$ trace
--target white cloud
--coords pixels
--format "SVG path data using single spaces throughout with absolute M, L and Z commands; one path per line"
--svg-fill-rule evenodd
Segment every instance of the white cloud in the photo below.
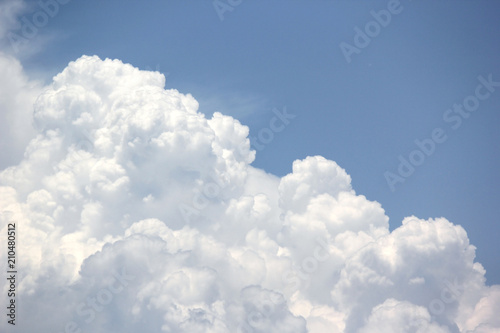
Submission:
M 425 308 L 406 302 L 400 302 L 394 299 L 387 299 L 384 303 L 374 307 L 371 314 L 368 319 L 367 324 L 358 332 L 363 333 L 395 333 L 404 332 L 427 333 L 448 333 L 451 331 L 447 328 L 431 322 L 431 316 Z
M 42 86 L 39 82 L 30 80 L 25 74 L 19 61 L 12 57 L 0 52 L 0 131 L 2 134 L 0 142 L 0 167 L 3 168 L 17 163 L 22 159 L 24 150 L 29 141 L 34 137 L 35 133 L 32 116 L 33 108 L 33 104 L 38 96 L 41 92 Z
M 164 89 L 165 78 L 158 72 L 141 71 L 120 61 L 85 56 L 70 64 L 36 100 L 33 117 L 38 134 L 28 143 L 22 161 L 0 172 L 1 236 L 4 243 L 8 221 L 14 221 L 18 229 L 18 299 L 20 303 L 16 328 L 26 332 L 90 331 L 95 332 L 370 332 L 492 332 L 500 328 L 496 314 L 500 305 L 498 286 L 485 286 L 484 268 L 474 261 L 475 252 L 464 229 L 442 218 L 426 220 L 410 217 L 390 233 L 388 219 L 380 204 L 354 192 L 349 174 L 334 162 L 316 155 L 293 163 L 293 172 L 282 179 L 250 166 L 256 155 L 250 148 L 248 128 L 235 119 L 216 112 L 210 120 L 198 111 L 198 104 L 192 96 Z M 17 94 L 35 94 L 26 84 L 16 87 Z M 29 82 L 19 67 L 12 74 L 21 82 Z M 24 112 L 18 118 L 31 123 L 30 112 Z M 1 321 L 0 330 L 7 331 L 8 323 Z M 0 286 L 4 294 L 8 287 L 4 279 Z M 0 252 L 0 261 L 6 262 L 5 250 Z M 2 140 L 12 135 L 4 132 Z

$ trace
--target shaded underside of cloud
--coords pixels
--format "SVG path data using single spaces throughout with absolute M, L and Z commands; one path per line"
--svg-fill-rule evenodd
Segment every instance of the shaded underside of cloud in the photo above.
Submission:
M 44 89 L 30 86 L 19 64 L 7 57 L 0 58 L 0 70 L 12 63 L 11 76 L 17 80 L 10 95 L 37 94 L 35 105 L 19 117 L 35 129 L 20 161 L 0 172 L 1 236 L 4 243 L 8 222 L 15 222 L 18 230 L 19 276 L 17 298 L 20 302 L 18 328 L 25 332 L 63 332 L 70 329 L 85 332 L 334 332 L 488 332 L 499 331 L 500 287 L 485 285 L 484 268 L 475 260 L 475 247 L 470 244 L 465 229 L 443 218 L 424 220 L 408 216 L 392 233 L 382 205 L 356 193 L 345 170 L 334 162 L 317 155 L 293 162 L 293 172 L 281 178 L 251 166 L 256 154 L 250 148 L 249 129 L 234 118 L 217 112 L 209 119 L 199 111 L 194 96 L 164 89 L 165 77 L 157 72 L 143 71 L 123 62 L 86 55 L 71 63 Z M 15 102 L 2 100 L 7 109 L 14 108 Z M 8 287 L 4 278 L 1 285 L 4 295 Z M 6 262 L 6 252 L 1 252 L 0 261 Z M 0 327 L 6 329 L 5 319 Z

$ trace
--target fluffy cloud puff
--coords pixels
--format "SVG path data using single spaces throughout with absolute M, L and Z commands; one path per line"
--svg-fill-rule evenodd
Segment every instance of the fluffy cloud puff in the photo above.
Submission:
M 250 149 L 249 129 L 231 117 L 216 113 L 209 119 L 197 111 L 199 105 L 191 95 L 164 89 L 165 78 L 158 72 L 141 71 L 120 61 L 83 56 L 60 73 L 35 101 L 33 119 L 38 134 L 28 144 L 21 162 L 0 172 L 1 230 L 2 243 L 7 233 L 7 223 L 16 223 L 18 234 L 18 328 L 25 332 L 315 332 L 491 332 L 499 330 L 500 287 L 485 285 L 484 268 L 474 261 L 475 252 L 464 229 L 442 218 L 426 220 L 410 217 L 390 233 L 388 219 L 380 205 L 353 191 L 349 174 L 334 162 L 317 155 L 293 162 L 293 173 L 279 178 L 251 166 L 256 153 Z M 9 289 L 3 278 L 1 286 L 4 294 Z M 4 319 L 0 325 L 5 332 L 9 326 Z M 1 251 L 0 260 L 6 262 L 6 252 Z

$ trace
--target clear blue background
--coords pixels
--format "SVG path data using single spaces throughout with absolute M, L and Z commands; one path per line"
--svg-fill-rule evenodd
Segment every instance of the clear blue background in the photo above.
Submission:
M 355 25 L 362 28 L 372 19 L 369 11 L 387 8 L 388 1 L 260 0 L 245 0 L 220 20 L 210 0 L 153 0 L 149 1 L 99 0 L 83 1 L 71 0 L 36 36 L 52 36 L 52 41 L 35 55 L 21 57 L 26 68 L 33 75 L 47 80 L 83 54 L 120 59 L 143 69 L 158 69 L 167 75 L 167 87 L 191 94 L 200 102 L 200 110 L 210 116 L 215 110 L 234 116 L 250 128 L 252 137 L 269 125 L 273 107 L 298 116 L 259 153 L 253 165 L 280 176 L 290 173 L 293 160 L 318 154 L 335 161 L 351 175 L 355 191 L 381 203 L 390 219 L 391 230 L 400 225 L 402 218 L 413 214 L 420 218 L 444 217 L 465 228 L 471 241 L 477 248 L 477 260 L 486 267 L 488 284 L 500 283 L 499 205 L 500 88 L 455 131 L 441 119 L 445 110 L 474 92 L 478 76 L 492 74 L 495 81 L 500 81 L 500 1 L 401 1 L 402 11 L 392 19 L 360 54 L 353 54 L 351 63 L 347 63 L 339 47 L 340 42 L 353 43 Z M 384 171 L 396 172 L 399 154 L 407 157 L 416 147 L 413 140 L 428 138 L 435 127 L 442 127 L 449 138 L 402 184 L 396 184 L 396 192 L 391 192 L 384 178 Z M 27 18 L 39 9 L 34 1 L 33 7 L 24 14 Z

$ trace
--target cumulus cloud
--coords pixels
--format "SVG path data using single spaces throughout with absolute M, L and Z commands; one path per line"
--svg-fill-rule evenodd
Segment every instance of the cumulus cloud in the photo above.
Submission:
M 16 328 L 24 332 L 315 332 L 498 332 L 499 286 L 485 286 L 484 268 L 474 260 L 475 252 L 464 229 L 443 218 L 424 220 L 408 216 L 392 233 L 382 206 L 355 192 L 346 171 L 334 162 L 317 155 L 293 162 L 293 172 L 280 178 L 251 166 L 256 154 L 250 148 L 248 127 L 231 117 L 216 112 L 209 118 L 198 111 L 198 103 L 191 95 L 164 89 L 165 77 L 158 72 L 141 71 L 121 61 L 84 56 L 68 65 L 36 99 L 31 120 L 27 111 L 19 118 L 34 124 L 37 133 L 28 143 L 21 161 L 0 171 L 1 236 L 4 243 L 9 222 L 18 227 L 18 316 Z M 12 74 L 28 83 L 19 66 Z M 10 328 L 4 319 L 0 324 L 2 332 Z M 5 251 L 0 251 L 0 261 L 7 261 Z M 5 294 L 8 286 L 3 278 L 1 288 Z M 21 85 L 17 90 L 35 92 Z
M 2 133 L 0 141 L 0 168 L 4 168 L 8 166 L 16 164 L 22 159 L 25 148 L 29 142 L 36 134 L 33 124 L 33 105 L 37 97 L 42 92 L 42 84 L 37 81 L 30 80 L 25 73 L 19 61 L 13 57 L 0 52 L 0 132 Z

